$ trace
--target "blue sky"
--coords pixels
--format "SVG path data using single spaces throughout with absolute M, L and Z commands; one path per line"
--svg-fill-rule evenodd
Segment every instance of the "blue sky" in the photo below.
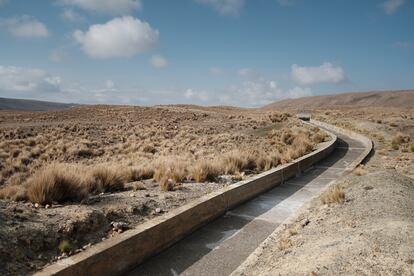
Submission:
M 174 103 L 190 103 L 210 105 L 260 106 L 278 99 L 353 91 L 404 89 L 414 88 L 414 1 L 410 0 L 217 0 L 65 0 L 45 1 L 41 0 L 0 0 L 0 96 L 83 103 L 103 103 L 148 105 Z

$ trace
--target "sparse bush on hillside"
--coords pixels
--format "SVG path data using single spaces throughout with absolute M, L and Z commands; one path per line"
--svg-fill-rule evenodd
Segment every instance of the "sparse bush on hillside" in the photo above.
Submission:
M 0 189 L 0 199 L 6 199 L 16 201 L 24 201 L 28 199 L 27 192 L 26 188 L 22 186 L 12 185 L 8 185 Z
M 42 169 L 34 174 L 27 182 L 27 195 L 29 200 L 34 203 L 44 204 L 61 203 L 69 201 L 78 202 L 87 197 L 87 193 L 78 170 L 74 168 L 60 165 L 51 165 Z
M 120 169 L 115 167 L 103 166 L 99 166 L 92 169 L 90 176 L 86 184 L 88 187 L 88 191 L 95 194 L 98 193 L 119 191 L 123 189 L 124 187 L 126 177 Z
M 200 161 L 202 162 L 198 162 L 190 168 L 190 177 L 197 182 L 199 182 L 214 181 L 217 176 L 221 174 L 220 167 L 217 166 L 219 162 L 215 161 Z
M 335 186 L 322 194 L 320 198 L 322 204 L 332 204 L 334 203 L 341 204 L 344 202 L 345 198 L 345 193 L 342 188 L 338 185 Z
M 399 132 L 393 136 L 391 143 L 393 149 L 397 150 L 403 144 L 405 144 L 409 142 L 410 140 L 410 136 L 408 135 L 406 135 L 400 132 Z

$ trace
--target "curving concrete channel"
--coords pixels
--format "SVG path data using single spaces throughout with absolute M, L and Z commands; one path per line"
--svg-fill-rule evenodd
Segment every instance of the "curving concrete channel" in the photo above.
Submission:
M 245 203 L 228 212 L 223 216 L 201 228 L 164 251 L 148 260 L 125 275 L 229 275 L 281 224 L 290 216 L 313 197 L 317 195 L 332 182 L 349 171 L 349 165 L 359 158 L 366 148 L 361 142 L 343 134 L 328 129 L 338 137 L 338 142 L 334 151 L 326 158 L 313 166 L 300 175 Z

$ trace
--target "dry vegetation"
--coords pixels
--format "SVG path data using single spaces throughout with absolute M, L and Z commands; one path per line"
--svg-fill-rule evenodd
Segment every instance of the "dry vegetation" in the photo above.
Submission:
M 323 131 L 303 124 L 288 113 L 221 107 L 208 108 L 191 106 L 133 107 L 115 106 L 82 106 L 59 111 L 37 112 L 0 112 L 0 219 L 5 222 L 0 230 L 0 257 L 7 265 L 0 267 L 0 274 L 23 274 L 43 267 L 47 262 L 82 250 L 87 245 L 115 235 L 164 212 L 171 210 L 207 193 L 290 161 L 310 152 L 328 137 Z
M 287 113 L 272 112 L 267 114 L 240 112 L 231 109 L 226 112 L 174 107 L 145 108 L 137 107 L 101 107 L 81 107 L 70 110 L 32 114 L 28 113 L 3 113 L 3 118 L 12 128 L 5 127 L 2 133 L 0 148 L 0 182 L 4 187 L 0 191 L 0 197 L 15 200 L 29 200 L 34 203 L 45 204 L 83 201 L 88 195 L 122 190 L 125 183 L 141 180 L 153 179 L 158 182 L 163 191 L 171 191 L 177 183 L 189 181 L 204 182 L 217 180 L 218 176 L 227 174 L 234 175 L 257 173 L 290 161 L 310 152 L 317 143 L 323 142 L 326 138 L 326 134 L 318 129 L 301 126 Z M 222 122 L 222 127 L 216 124 Z

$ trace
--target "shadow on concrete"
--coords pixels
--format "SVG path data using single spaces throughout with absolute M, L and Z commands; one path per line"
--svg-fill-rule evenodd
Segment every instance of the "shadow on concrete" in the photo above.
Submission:
M 324 174 L 329 168 L 336 165 L 347 154 L 349 145 L 345 140 L 338 138 L 337 148 L 325 159 L 319 162 L 313 167 L 308 169 L 300 175 L 288 181 L 291 185 L 284 183 L 278 186 L 250 201 L 236 207 L 227 214 L 209 223 L 155 256 L 151 258 L 126 275 L 179 275 L 203 258 L 208 259 L 207 255 L 214 249 L 223 251 L 223 253 L 235 255 L 233 259 L 225 265 L 224 269 L 219 271 L 219 275 L 225 275 L 237 268 L 264 239 L 274 231 L 278 224 L 269 222 L 262 221 L 258 230 L 260 233 L 256 239 L 249 236 L 249 239 L 240 240 L 239 243 L 247 243 L 242 250 L 237 250 L 245 252 L 234 252 L 230 244 L 227 252 L 225 243 L 229 238 L 236 239 L 240 232 L 245 227 L 256 218 L 272 209 L 304 187 L 310 182 Z M 200 274 L 209 274 L 213 276 L 214 272 L 210 270 Z M 209 265 L 205 268 L 209 270 L 212 265 L 209 261 L 203 260 Z M 233 213 L 237 213 L 242 215 L 233 215 Z

